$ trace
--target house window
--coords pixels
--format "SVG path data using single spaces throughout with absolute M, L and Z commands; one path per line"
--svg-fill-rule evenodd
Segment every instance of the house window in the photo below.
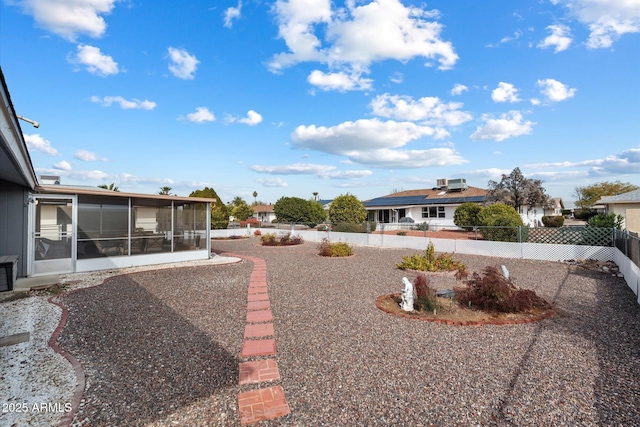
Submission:
M 423 207 L 422 210 L 422 218 L 445 218 L 445 207 L 443 206 L 431 206 L 429 207 Z

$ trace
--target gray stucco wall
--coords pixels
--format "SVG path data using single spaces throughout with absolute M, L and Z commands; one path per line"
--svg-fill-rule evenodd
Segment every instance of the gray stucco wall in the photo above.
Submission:
M 17 277 L 26 277 L 26 272 L 28 221 L 28 210 L 25 202 L 28 196 L 28 189 L 19 185 L 6 181 L 0 180 L 0 255 L 18 255 L 19 259 Z

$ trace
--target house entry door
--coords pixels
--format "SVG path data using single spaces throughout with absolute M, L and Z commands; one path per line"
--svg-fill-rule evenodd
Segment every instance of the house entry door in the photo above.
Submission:
M 38 275 L 74 272 L 75 252 L 75 229 L 76 205 L 74 197 L 58 196 L 40 196 L 34 196 L 34 202 L 31 206 L 30 224 L 32 238 L 30 244 L 30 249 L 32 264 L 31 275 Z

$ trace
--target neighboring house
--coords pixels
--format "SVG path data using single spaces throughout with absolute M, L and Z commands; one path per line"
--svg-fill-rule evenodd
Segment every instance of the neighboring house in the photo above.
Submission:
M 606 196 L 597 201 L 595 205 L 603 206 L 606 214 L 613 213 L 617 215 L 621 215 L 624 219 L 622 227 L 630 232 L 640 233 L 640 189 L 632 191 L 614 196 Z
M 60 177 L 45 177 L 42 182 L 53 182 L 53 186 L 41 184 L 36 177 L 17 116 L 1 68 L 0 71 L 0 89 L 2 100 L 0 107 L 0 213 L 0 259 L 17 259 L 17 264 L 13 263 L 17 278 L 23 277 L 117 268 L 210 258 L 210 209 L 214 199 L 138 194 L 109 191 L 98 188 L 60 185 Z M 8 272 L 6 261 L 0 268 Z
M 317 200 L 321 205 L 322 203 L 323 208 L 327 214 L 327 217 L 332 201 L 333 203 L 333 199 L 319 199 L 321 200 Z
M 403 191 L 368 200 L 363 203 L 368 212 L 368 220 L 380 223 L 396 224 L 403 218 L 411 218 L 416 223 L 428 223 L 431 230 L 443 227 L 456 227 L 453 221 L 456 208 L 466 202 L 482 204 L 488 191 L 480 188 L 467 186 L 465 179 L 453 179 L 451 180 L 438 180 L 438 186 L 430 189 L 426 189 Z
M 259 205 L 251 206 L 254 212 L 253 216 L 261 222 L 270 223 L 276 218 L 274 211 L 274 206 L 272 203 L 267 205 Z
M 545 206 L 539 206 L 541 205 L 530 207 L 524 206 L 520 208 L 520 215 L 525 225 L 531 227 L 542 226 L 542 216 L 561 216 L 564 208 L 564 204 L 561 198 L 549 198 L 549 205 Z

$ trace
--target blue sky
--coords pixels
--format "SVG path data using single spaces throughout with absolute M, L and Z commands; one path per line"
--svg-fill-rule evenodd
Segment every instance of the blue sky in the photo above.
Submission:
M 542 179 L 548 194 L 572 206 L 576 187 L 603 181 L 640 182 L 640 0 L 399 1 L 253 0 L 179 2 L 170 0 L 0 0 L 0 61 L 17 113 L 41 123 L 39 129 L 21 122 L 36 173 L 61 175 L 63 184 L 96 185 L 114 183 L 124 192 L 156 193 L 164 185 L 181 197 L 206 186 L 214 187 L 225 203 L 238 195 L 251 202 L 255 190 L 259 200 L 272 203 L 283 196 L 332 198 L 349 192 L 364 200 L 400 190 L 432 188 L 438 178 L 466 178 L 469 185 L 486 188 L 488 181 L 519 167 L 527 177 Z

